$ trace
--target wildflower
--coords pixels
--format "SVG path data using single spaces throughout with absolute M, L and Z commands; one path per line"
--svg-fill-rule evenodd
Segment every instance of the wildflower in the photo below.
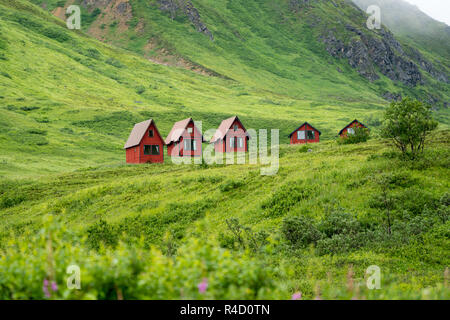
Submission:
M 51 285 L 52 291 L 56 292 L 58 290 L 58 286 L 57 286 L 56 282 L 52 281 Z
M 297 292 L 292 295 L 292 300 L 301 300 L 302 298 L 302 294 L 301 292 Z
M 43 287 L 42 289 L 44 294 L 46 298 L 50 298 L 50 293 L 48 289 L 48 287 L 49 283 L 47 279 L 44 279 L 43 283 Z
M 208 287 L 208 280 L 207 278 L 203 278 L 202 282 L 198 284 L 198 289 L 200 293 L 205 293 Z

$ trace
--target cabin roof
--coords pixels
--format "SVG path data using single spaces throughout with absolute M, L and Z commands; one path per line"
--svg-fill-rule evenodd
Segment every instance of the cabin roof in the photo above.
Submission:
M 236 119 L 241 125 L 244 129 L 244 133 L 245 132 L 247 131 L 240 120 L 237 116 L 234 116 L 227 119 L 223 120 L 213 136 L 210 141 L 210 143 L 214 143 L 218 140 L 223 140 L 226 135 L 234 122 L 235 122 Z
M 192 118 L 188 118 L 183 120 L 182 120 L 175 123 L 172 128 L 165 141 L 165 144 L 168 145 L 173 142 L 176 142 L 180 140 L 180 138 L 186 129 L 188 125 L 192 122 L 194 122 L 193 120 Z M 202 137 L 202 142 L 203 140 L 203 135 Z M 195 127 L 195 123 L 194 123 L 194 127 Z
M 339 135 L 341 135 L 343 131 L 349 127 L 351 125 L 356 122 L 360 124 L 365 128 L 368 129 L 368 127 L 356 119 L 352 121 L 342 129 L 339 133 Z
M 306 125 L 308 125 L 319 133 L 319 135 L 321 135 L 321 131 L 317 129 L 313 126 L 307 122 L 305 122 L 302 124 L 289 134 L 289 138 L 290 137 L 298 130 L 303 126 Z
M 163 140 L 153 120 L 154 119 L 150 119 L 145 121 L 135 124 L 124 147 L 124 149 L 126 149 L 139 145 L 151 124 L 153 123 L 156 131 L 161 140 Z

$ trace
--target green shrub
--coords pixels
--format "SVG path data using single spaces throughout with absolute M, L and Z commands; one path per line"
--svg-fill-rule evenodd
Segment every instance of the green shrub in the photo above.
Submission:
M 244 254 L 232 253 L 213 244 L 192 240 L 180 247 L 175 257 L 167 257 L 155 248 L 146 249 L 141 242 L 130 245 L 118 243 L 115 250 L 107 248 L 100 252 L 87 250 L 85 241 L 68 231 L 61 225 L 49 219 L 44 224 L 44 229 L 29 238 L 13 238 L 0 257 L 0 299 L 140 299 L 277 299 L 290 297 L 288 292 L 282 293 L 274 279 L 275 273 L 272 268 L 255 259 L 250 258 Z M 69 290 L 66 284 L 70 275 L 66 271 L 69 265 L 79 265 L 81 273 L 81 288 L 77 290 Z M 203 284 L 201 291 L 199 284 Z
M 243 181 L 235 180 L 228 180 L 221 184 L 219 188 L 221 192 L 230 192 L 240 188 L 245 185 Z
M 322 235 L 316 227 L 311 219 L 303 216 L 295 216 L 291 217 L 285 217 L 283 220 L 281 230 L 284 237 L 291 245 L 296 246 L 302 247 L 316 242 L 323 237 Z
M 399 150 L 404 154 L 409 154 L 413 159 L 418 155 L 416 154 L 423 152 L 427 135 L 437 127 L 438 123 L 433 119 L 431 106 L 425 105 L 421 102 L 417 100 L 413 100 L 407 97 L 398 102 L 392 102 L 390 106 L 386 109 L 385 116 L 385 121 L 383 129 L 383 136 L 390 139 Z
M 289 183 L 283 186 L 278 190 L 266 201 L 262 205 L 262 209 L 270 216 L 279 216 L 284 215 L 287 213 L 300 202 L 304 200 L 309 198 L 314 191 L 309 187 L 304 186 L 302 182 L 296 182 L 292 183 Z
M 352 214 L 344 212 L 340 210 L 336 210 L 325 216 L 325 218 L 319 223 L 318 229 L 328 237 L 331 237 L 335 235 L 345 234 L 347 235 L 352 234 L 356 234 L 361 231 L 361 225 L 359 222 Z
M 100 221 L 91 226 L 87 230 L 87 242 L 90 248 L 98 250 L 102 246 L 109 246 L 114 247 L 118 244 L 119 238 L 119 234 L 117 228 L 113 226 L 104 220 L 100 220 Z
M 368 141 L 370 135 L 370 131 L 366 128 L 361 127 L 359 128 L 354 128 L 355 133 L 353 134 L 348 134 L 347 137 L 342 137 L 338 139 L 338 143 L 341 144 L 353 144 L 362 143 Z

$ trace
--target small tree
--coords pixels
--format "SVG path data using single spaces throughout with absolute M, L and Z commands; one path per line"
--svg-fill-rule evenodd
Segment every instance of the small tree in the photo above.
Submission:
M 396 147 L 401 150 L 404 155 L 410 152 L 413 158 L 419 153 L 423 151 L 427 134 L 437 127 L 437 122 L 433 120 L 432 115 L 431 107 L 417 100 L 413 100 L 408 97 L 398 102 L 392 102 L 385 112 L 385 118 L 384 127 L 382 132 L 384 137 L 392 139 Z

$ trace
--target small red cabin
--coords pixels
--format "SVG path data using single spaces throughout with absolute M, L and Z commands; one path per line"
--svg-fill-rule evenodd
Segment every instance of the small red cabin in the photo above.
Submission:
M 222 121 L 219 127 L 216 131 L 213 137 L 211 138 L 210 143 L 214 143 L 215 152 L 246 152 L 248 149 L 248 143 L 249 137 L 247 131 L 240 120 L 236 115 L 232 117 Z
M 305 122 L 291 133 L 289 136 L 290 140 L 290 144 L 316 143 L 320 142 L 320 138 L 321 132 L 308 123 L 306 122 Z
M 355 128 L 364 128 L 368 129 L 367 127 L 356 119 L 354 120 L 346 126 L 339 132 L 339 136 L 342 138 L 346 138 L 349 134 L 355 134 Z
M 202 156 L 202 142 L 204 141 L 203 137 L 201 133 L 195 125 L 192 118 L 189 118 L 175 123 L 172 129 L 166 139 L 165 142 L 167 146 L 168 155 L 172 157 L 183 156 Z
M 127 142 L 124 147 L 126 151 L 126 163 L 160 163 L 164 162 L 164 141 L 159 132 L 154 121 L 150 118 L 149 120 L 136 124 L 131 132 Z

